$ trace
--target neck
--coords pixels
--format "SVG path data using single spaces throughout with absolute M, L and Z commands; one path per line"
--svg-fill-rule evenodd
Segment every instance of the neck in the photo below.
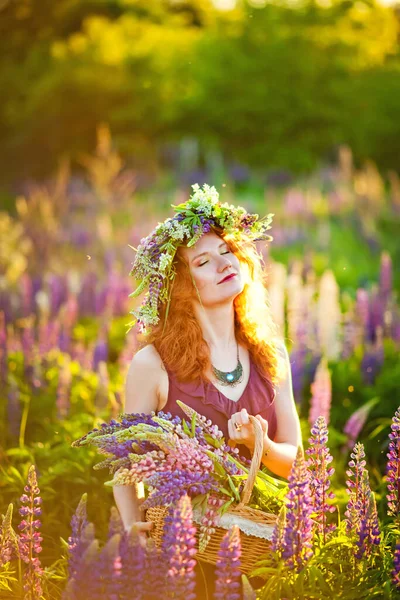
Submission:
M 233 303 L 211 307 L 205 307 L 195 303 L 195 313 L 203 332 L 203 337 L 212 350 L 223 351 L 236 346 L 235 330 L 234 325 L 234 318 L 235 316 Z

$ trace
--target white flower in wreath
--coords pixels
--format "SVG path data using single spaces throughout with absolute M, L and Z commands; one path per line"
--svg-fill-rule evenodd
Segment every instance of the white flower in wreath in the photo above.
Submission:
M 167 270 L 171 263 L 171 255 L 166 253 L 162 253 L 160 256 L 159 261 L 159 270 L 161 273 L 165 273 L 166 269 Z

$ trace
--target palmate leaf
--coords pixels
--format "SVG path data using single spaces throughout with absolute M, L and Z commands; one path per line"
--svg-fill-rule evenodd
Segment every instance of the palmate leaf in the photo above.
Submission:
M 9 563 L 0 567 L 0 592 L 12 592 L 13 589 L 18 580 L 15 576 L 17 570 Z M 7 594 L 7 597 L 11 598 L 14 596 Z

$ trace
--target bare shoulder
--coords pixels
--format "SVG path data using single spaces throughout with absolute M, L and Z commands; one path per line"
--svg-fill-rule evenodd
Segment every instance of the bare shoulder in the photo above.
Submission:
M 163 364 L 160 356 L 158 352 L 153 344 L 148 344 L 137 352 L 134 356 L 131 365 L 134 361 L 136 364 L 146 368 L 162 368 Z
M 160 408 L 160 400 L 165 396 L 165 377 L 168 384 L 168 377 L 160 356 L 155 347 L 151 343 L 137 352 L 134 356 L 129 366 L 126 378 L 125 394 L 126 398 L 125 408 L 126 412 L 150 412 Z

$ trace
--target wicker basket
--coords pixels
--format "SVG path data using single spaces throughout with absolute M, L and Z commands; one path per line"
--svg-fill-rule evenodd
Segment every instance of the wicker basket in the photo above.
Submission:
M 235 522 L 241 530 L 241 544 L 242 550 L 240 570 L 246 574 L 251 572 L 260 556 L 268 551 L 270 547 L 269 536 L 263 537 L 257 537 L 253 535 L 249 535 L 243 531 L 243 524 L 257 524 L 269 526 L 270 531 L 275 524 L 278 516 L 254 509 L 247 506 L 261 462 L 263 450 L 263 435 L 260 423 L 253 416 L 249 416 L 255 431 L 255 448 L 248 476 L 241 495 L 241 502 L 228 510 L 227 515 L 230 523 Z M 167 506 L 150 507 L 145 514 L 146 521 L 154 522 L 150 535 L 155 540 L 157 547 L 161 546 L 163 534 L 164 520 L 168 512 Z M 201 561 L 215 565 L 221 541 L 228 527 L 218 526 L 204 551 L 197 553 L 196 558 Z

